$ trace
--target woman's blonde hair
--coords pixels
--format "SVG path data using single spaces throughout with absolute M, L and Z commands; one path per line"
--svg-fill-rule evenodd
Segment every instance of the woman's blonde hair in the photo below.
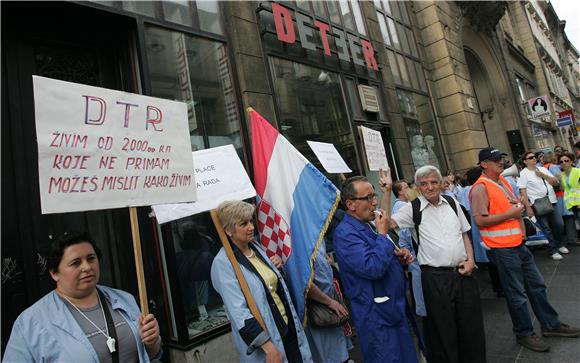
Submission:
M 220 221 L 225 231 L 232 232 L 236 224 L 245 221 L 252 220 L 254 215 L 255 206 L 249 203 L 242 201 L 223 201 L 217 208 L 217 214 Z

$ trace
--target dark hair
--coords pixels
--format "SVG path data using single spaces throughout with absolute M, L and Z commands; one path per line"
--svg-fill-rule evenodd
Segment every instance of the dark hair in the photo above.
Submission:
M 401 179 L 394 182 L 392 187 L 392 191 L 396 198 L 398 198 L 400 193 L 402 189 L 402 184 L 405 183 L 408 185 L 410 184 L 404 179 Z
M 467 185 L 472 185 L 478 180 L 481 175 L 483 170 L 482 171 L 481 167 L 480 168 L 479 166 L 468 169 L 465 174 L 465 178 Z
M 579 149 L 580 149 L 580 141 L 576 142 L 573 146 L 574 148 Z
M 54 272 L 58 272 L 58 267 L 63 256 L 65 249 L 69 246 L 81 243 L 90 243 L 100 261 L 102 255 L 101 250 L 96 245 L 92 238 L 87 233 L 73 232 L 65 232 L 62 236 L 54 240 L 50 245 L 47 258 L 47 266 L 49 271 Z
M 346 201 L 353 198 L 357 197 L 357 191 L 354 184 L 360 182 L 368 182 L 367 178 L 363 176 L 354 176 L 345 180 L 341 189 L 341 200 L 344 206 L 346 206 Z
M 557 161 L 559 162 L 562 157 L 567 157 L 571 160 L 572 164 L 575 160 L 575 156 L 571 153 L 567 151 L 559 155 L 559 156 Z
M 536 153 L 535 152 L 531 150 L 528 150 L 524 152 L 521 156 L 522 163 L 523 163 L 525 159 L 528 154 L 534 154 L 532 155 L 536 156 Z
M 536 158 L 539 159 L 541 157 L 545 156 L 545 153 L 541 151 L 537 151 L 535 154 Z

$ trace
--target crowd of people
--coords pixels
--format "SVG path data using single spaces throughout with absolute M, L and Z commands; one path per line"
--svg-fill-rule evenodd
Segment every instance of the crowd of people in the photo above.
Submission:
M 341 189 L 341 210 L 337 211 L 326 236 L 327 245 L 321 246 L 313 262 L 313 282 L 305 298 L 327 306 L 331 314 L 341 317 L 349 315 L 365 362 L 419 362 L 423 356 L 431 363 L 486 362 L 486 338 L 477 276 L 479 263 L 489 264 L 494 290 L 505 298 L 517 343 L 533 351 L 544 352 L 551 348 L 542 337 L 579 337 L 580 330 L 561 321 L 548 299 L 544 280 L 526 243 L 525 218 L 533 218 L 547 239 L 549 257 L 557 261 L 570 252 L 567 245 L 578 244 L 576 223 L 580 221 L 580 169 L 574 166 L 580 154 L 580 142 L 575 155 L 557 146 L 552 153 L 525 152 L 518 163 L 511 165 L 504 153 L 491 146 L 479 152 L 479 163 L 464 174 L 449 173 L 444 177 L 436 166 L 426 165 L 417 169 L 413 181 L 391 179 L 390 172 L 381 172 L 379 180 L 380 197 L 366 177 L 356 176 L 345 179 Z M 15 323 L 5 351 L 4 361 L 78 361 L 145 362 L 159 358 L 162 353 L 158 324 L 153 315 L 142 316 L 132 296 L 126 292 L 98 285 L 100 252 L 93 240 L 85 234 L 69 234 L 53 242 L 49 259 L 50 272 L 57 288 L 21 314 Z M 282 259 L 268 256 L 256 238 L 254 205 L 243 201 L 228 201 L 219 205 L 217 215 L 231 245 L 233 258 L 222 247 L 211 263 L 211 284 L 222 299 L 231 323 L 233 340 L 242 362 L 347 362 L 352 345 L 350 324 L 321 327 L 303 322 L 297 314 L 285 280 Z M 541 326 L 541 335 L 534 333 L 528 302 Z M 328 258 L 327 250 L 333 249 L 336 261 Z M 343 291 L 347 304 L 341 301 Z M 240 273 L 246 285 L 240 283 Z

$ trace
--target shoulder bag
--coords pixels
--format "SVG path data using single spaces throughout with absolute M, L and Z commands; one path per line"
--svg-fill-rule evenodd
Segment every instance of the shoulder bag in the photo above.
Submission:
M 545 181 L 542 177 L 542 179 L 546 188 L 547 193 L 544 197 L 536 199 L 533 204 L 532 207 L 536 216 L 543 216 L 551 213 L 554 212 L 554 207 L 549 198 L 549 192 Z
M 346 316 L 340 317 L 331 309 L 326 305 L 311 299 L 308 299 L 306 305 L 308 318 L 311 326 L 314 328 L 328 328 L 337 327 L 341 326 L 349 320 L 350 315 L 348 313 Z M 338 296 L 336 299 L 343 307 L 345 306 L 342 300 Z

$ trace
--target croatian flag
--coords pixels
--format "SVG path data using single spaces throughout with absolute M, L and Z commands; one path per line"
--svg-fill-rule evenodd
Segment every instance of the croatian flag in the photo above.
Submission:
M 268 256 L 278 255 L 283 259 L 288 286 L 299 318 L 304 321 L 306 295 L 313 279 L 313 261 L 339 201 L 339 193 L 336 187 L 317 169 L 285 138 L 262 117 L 255 110 L 251 109 L 252 150 L 254 171 L 254 184 L 259 197 L 258 210 L 258 226 L 261 242 L 266 248 Z

